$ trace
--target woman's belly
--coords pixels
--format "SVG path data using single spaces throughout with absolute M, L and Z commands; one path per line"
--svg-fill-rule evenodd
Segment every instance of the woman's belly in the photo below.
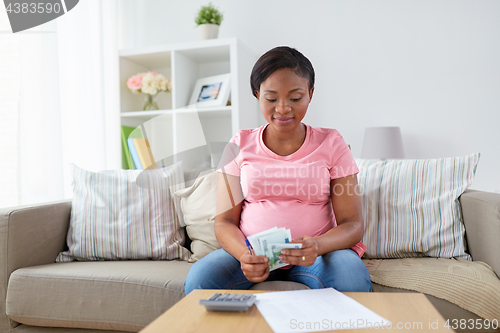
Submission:
M 333 228 L 336 224 L 331 204 L 330 203 L 324 204 L 320 203 L 316 204 L 307 203 L 297 200 L 274 200 L 272 201 L 264 200 L 253 202 L 249 202 L 245 200 L 242 207 L 240 222 L 240 228 L 246 237 L 273 227 L 284 227 L 290 229 L 292 238 L 296 238 L 305 235 L 313 237 L 318 236 Z

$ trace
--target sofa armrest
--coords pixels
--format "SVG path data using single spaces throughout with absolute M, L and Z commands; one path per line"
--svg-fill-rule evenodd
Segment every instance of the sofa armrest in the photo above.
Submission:
M 481 261 L 486 263 L 492 267 L 496 274 L 500 277 L 500 242 L 500 194 L 481 191 L 468 190 L 460 196 L 463 218 L 466 230 L 466 239 L 469 253 L 475 261 Z
M 27 205 L 0 209 L 0 332 L 10 332 L 10 325 L 5 310 L 5 299 L 7 292 L 7 287 L 11 273 L 19 268 L 53 263 L 59 252 L 63 251 L 66 245 L 66 235 L 68 231 L 71 212 L 71 199 L 49 202 L 33 205 Z
M 63 251 L 66 243 L 66 237 L 69 225 L 71 208 L 71 200 L 64 200 L 53 202 L 0 209 L 0 233 L 2 248 L 0 252 L 0 259 L 2 263 L 2 271 L 6 266 L 8 274 L 18 268 L 53 263 L 59 252 Z
M 59 252 L 63 251 L 66 245 L 66 237 L 69 225 L 71 209 L 71 200 L 59 201 L 33 205 L 29 205 L 0 209 L 0 332 L 10 331 L 8 318 L 5 313 L 5 303 L 8 281 L 12 272 L 19 268 L 54 263 L 55 259 Z

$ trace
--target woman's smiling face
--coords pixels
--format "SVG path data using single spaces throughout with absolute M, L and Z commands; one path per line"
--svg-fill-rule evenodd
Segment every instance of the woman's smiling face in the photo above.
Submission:
M 256 92 L 262 114 L 271 127 L 280 132 L 289 131 L 299 126 L 307 111 L 308 106 L 312 98 L 314 87 L 309 92 L 309 80 L 299 76 L 289 68 L 285 68 L 274 71 L 260 86 L 260 91 Z

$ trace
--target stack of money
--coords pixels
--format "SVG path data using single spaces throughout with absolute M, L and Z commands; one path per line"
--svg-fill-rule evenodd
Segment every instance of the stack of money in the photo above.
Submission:
M 285 228 L 280 228 L 275 227 L 250 236 L 247 238 L 253 249 L 256 255 L 267 256 L 270 263 L 270 271 L 282 267 L 289 265 L 278 258 L 281 253 L 282 249 L 288 248 L 297 249 L 302 247 L 302 243 L 289 243 L 292 239 L 290 230 Z

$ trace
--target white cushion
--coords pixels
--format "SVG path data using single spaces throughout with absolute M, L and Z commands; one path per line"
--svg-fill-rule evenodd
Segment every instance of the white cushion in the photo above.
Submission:
M 174 198 L 180 198 L 180 205 L 186 226 L 188 237 L 192 240 L 191 247 L 192 254 L 188 262 L 194 262 L 220 247 L 214 232 L 214 224 L 216 212 L 216 203 L 219 174 L 213 170 L 208 171 L 201 173 L 192 186 L 188 188 L 177 191 L 173 194 Z

